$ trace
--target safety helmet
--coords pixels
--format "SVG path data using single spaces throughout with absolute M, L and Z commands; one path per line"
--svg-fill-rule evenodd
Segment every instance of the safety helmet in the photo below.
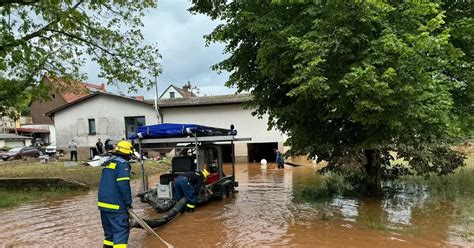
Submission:
M 210 173 L 205 169 L 204 168 L 201 172 L 204 178 L 205 178 L 209 177 Z
M 114 150 L 115 151 L 126 155 L 130 155 L 133 154 L 133 145 L 128 141 L 119 141 Z

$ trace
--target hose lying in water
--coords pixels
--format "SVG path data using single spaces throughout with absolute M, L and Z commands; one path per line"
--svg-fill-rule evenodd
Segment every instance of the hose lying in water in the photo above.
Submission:
M 302 166 L 302 165 L 291 162 L 289 162 L 285 161 L 284 164 L 285 164 L 296 167 L 301 166 Z
M 151 227 L 152 228 L 157 228 L 162 226 L 168 223 L 174 219 L 184 208 L 186 206 L 187 200 L 184 196 L 182 199 L 175 204 L 172 208 L 159 218 L 157 219 L 148 220 L 144 219 L 145 223 Z M 144 229 L 138 223 L 134 221 L 130 221 L 130 227 L 133 228 L 139 228 Z

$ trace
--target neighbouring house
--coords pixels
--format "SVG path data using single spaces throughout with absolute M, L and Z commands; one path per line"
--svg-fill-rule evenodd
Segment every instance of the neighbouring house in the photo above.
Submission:
M 32 137 L 21 136 L 19 135 L 8 133 L 0 133 L 0 148 L 10 147 L 9 148 L 24 146 L 30 146 L 32 143 Z
M 19 119 L 15 120 L 10 117 L 6 116 L 1 116 L 0 119 L 0 132 L 3 133 L 15 133 L 17 128 L 19 128 L 23 125 L 31 124 L 33 122 L 32 121 L 31 117 L 25 116 L 21 116 Z
M 98 85 L 82 82 L 77 81 L 72 83 L 67 83 L 60 79 L 49 77 L 44 77 L 41 83 L 45 85 L 50 87 L 49 96 L 49 100 L 41 101 L 36 101 L 32 102 L 29 106 L 33 124 L 45 124 L 54 125 L 53 121 L 49 117 L 44 115 L 45 113 L 77 100 L 94 92 L 105 92 L 105 84 Z
M 196 94 L 192 92 L 192 87 L 190 82 L 188 81 L 182 88 L 176 87 L 178 86 L 171 85 L 160 95 L 159 99 L 166 99 L 183 98 L 187 98 L 196 97 Z
M 129 137 L 133 133 L 135 133 L 138 126 L 155 124 L 158 123 L 158 117 L 153 105 L 144 101 L 137 100 L 133 98 L 98 91 L 74 101 L 47 112 L 46 115 L 53 120 L 56 130 L 56 144 L 59 149 L 64 149 L 67 153 L 69 141 L 74 140 L 77 144 L 79 148 L 78 155 L 79 159 L 86 159 L 90 157 L 91 148 L 94 148 L 98 138 L 101 138 L 103 142 L 107 139 L 118 140 Z
M 42 145 L 44 145 L 55 144 L 56 140 L 56 136 L 55 129 L 54 125 L 50 125 L 46 124 L 42 125 L 38 124 L 27 124 L 25 125 L 21 125 L 21 127 L 17 128 L 17 132 L 19 135 L 28 136 L 33 138 L 33 142 L 34 144 L 38 143 Z
M 3 133 L 15 133 L 15 129 L 17 128 L 17 124 L 16 121 L 7 116 L 2 116 L 0 120 L 0 132 Z
M 239 95 L 228 95 L 186 98 L 164 99 L 160 99 L 159 104 L 160 111 L 163 117 L 163 123 L 194 123 L 216 127 L 229 128 L 232 123 L 238 132 L 238 137 L 250 137 L 253 141 L 235 143 L 235 149 L 236 161 L 241 162 L 250 162 L 259 161 L 264 158 L 268 161 L 275 161 L 274 148 L 278 148 L 280 151 L 284 151 L 284 146 L 287 136 L 276 130 L 272 129 L 268 130 L 268 116 L 264 115 L 261 119 L 252 115 L 253 109 L 247 108 L 245 104 L 251 100 L 250 94 L 241 94 Z M 231 146 L 224 147 L 224 160 L 230 163 L 231 153 Z

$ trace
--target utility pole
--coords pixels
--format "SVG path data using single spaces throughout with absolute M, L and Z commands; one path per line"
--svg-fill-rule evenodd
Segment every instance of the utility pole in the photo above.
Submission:
M 158 106 L 159 98 L 158 89 L 157 76 L 157 72 L 156 70 L 154 74 L 155 80 L 155 88 L 156 92 L 155 99 L 155 107 L 157 114 L 158 120 L 158 124 L 162 124 L 162 120 L 161 115 L 159 109 L 159 104 Z

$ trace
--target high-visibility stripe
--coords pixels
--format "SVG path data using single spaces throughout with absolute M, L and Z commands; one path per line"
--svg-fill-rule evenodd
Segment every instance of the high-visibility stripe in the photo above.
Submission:
M 112 246 L 114 247 L 112 248 L 127 248 L 127 244 L 116 244 Z
M 189 208 L 195 208 L 195 205 L 189 204 L 185 205 Z
M 118 205 L 101 202 L 98 202 L 98 206 L 101 207 L 110 209 L 119 210 L 120 208 L 120 206 Z
M 110 169 L 115 169 L 116 167 L 116 163 L 111 163 L 106 166 L 104 167 Z
M 116 181 L 121 181 L 130 180 L 130 177 L 120 177 L 122 178 L 117 178 Z
M 108 246 L 112 246 L 115 244 L 111 241 L 105 240 L 104 239 L 103 244 Z

